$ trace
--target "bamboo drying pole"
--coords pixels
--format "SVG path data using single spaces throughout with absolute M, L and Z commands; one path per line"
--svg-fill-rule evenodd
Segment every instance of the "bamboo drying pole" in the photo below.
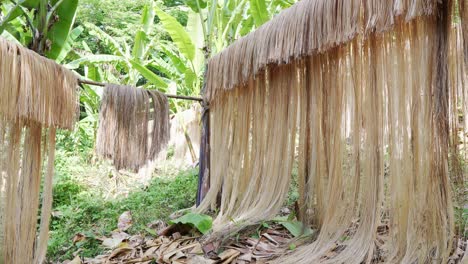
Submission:
M 203 99 L 199 97 L 185 96 L 178 95 L 166 94 L 167 97 L 170 98 L 188 100 L 190 100 L 202 102 L 203 100 Z M 106 86 L 106 84 L 88 80 L 84 80 L 80 79 L 79 80 L 78 82 L 81 84 L 85 84 L 104 87 Z

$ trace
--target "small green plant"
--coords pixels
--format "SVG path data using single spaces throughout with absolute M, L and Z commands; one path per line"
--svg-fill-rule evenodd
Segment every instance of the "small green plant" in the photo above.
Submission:
M 102 253 L 106 249 L 101 246 L 102 242 L 97 238 L 108 237 L 112 231 L 116 229 L 119 216 L 126 211 L 132 211 L 133 225 L 127 232 L 131 235 L 142 234 L 155 235 L 148 231 L 147 224 L 159 219 L 165 221 L 169 220 L 168 217 L 172 212 L 190 207 L 195 203 L 195 195 L 197 187 L 197 169 L 191 169 L 170 177 L 166 176 L 154 178 L 148 186 L 131 192 L 128 196 L 114 199 L 105 199 L 98 193 L 69 176 L 70 169 L 65 163 L 63 167 L 58 167 L 54 193 L 53 217 L 51 223 L 48 253 L 48 259 L 54 262 L 73 258 L 73 253 L 79 251 L 80 257 L 93 257 Z M 82 168 L 72 168 L 81 171 L 92 170 L 91 165 L 82 165 Z M 75 239 L 82 236 L 82 239 Z
M 179 223 L 184 224 L 188 224 L 194 227 L 203 234 L 207 233 L 211 230 L 212 226 L 212 217 L 207 215 L 201 214 L 191 213 L 189 213 L 177 219 L 170 221 L 171 224 L 175 224 Z
M 272 220 L 277 223 L 282 225 L 285 228 L 295 237 L 304 237 L 309 236 L 313 234 L 313 230 L 309 227 L 304 225 L 302 222 L 295 220 L 289 218 L 289 217 L 285 216 L 283 217 L 277 217 Z

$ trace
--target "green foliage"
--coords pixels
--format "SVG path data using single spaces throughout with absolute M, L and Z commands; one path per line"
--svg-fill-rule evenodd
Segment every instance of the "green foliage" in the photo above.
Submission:
M 309 236 L 313 234 L 313 230 L 309 227 L 305 225 L 301 222 L 296 220 L 294 220 L 294 215 L 290 215 L 290 216 L 277 217 L 273 219 L 273 222 L 275 222 L 280 224 L 285 228 L 295 237 L 304 237 Z
M 47 33 L 47 37 L 51 43 L 50 49 L 46 53 L 47 57 L 56 60 L 61 54 L 62 50 L 67 43 L 69 39 L 69 35 L 73 25 L 75 18 L 78 4 L 78 0 L 63 0 L 63 2 L 59 2 L 59 0 L 55 0 L 50 2 L 54 5 L 59 4 L 54 15 L 57 16 L 57 21 L 54 22 L 50 28 Z
M 205 8 L 207 7 L 207 1 L 201 0 L 185 0 L 185 4 L 191 8 L 194 12 L 199 12 Z
M 148 68 L 140 64 L 140 63 L 135 60 L 130 60 L 131 65 L 144 77 L 151 83 L 154 84 L 162 90 L 164 91 L 168 86 L 158 75 L 153 72 Z
M 188 224 L 194 227 L 203 234 L 207 233 L 211 230 L 212 226 L 212 217 L 207 215 L 201 214 L 191 213 L 189 213 L 177 219 L 170 221 L 171 224 L 175 224 L 179 223 L 184 224 Z
M 9 5 L 2 3 L 0 3 L 1 6 L 5 8 L 5 12 L 7 10 L 6 14 L 1 21 L 0 26 L 0 33 L 1 33 L 5 30 L 9 23 L 18 17 L 23 14 L 22 6 L 25 2 L 24 0 L 20 1 L 16 4 L 9 4 Z
M 76 20 L 79 25 L 92 24 L 109 33 L 120 42 L 125 42 L 131 45 L 135 31 L 140 20 L 140 13 L 147 1 L 145 0 L 121 0 L 117 1 L 113 0 L 80 0 Z M 81 39 L 90 46 L 93 53 L 98 54 L 107 53 L 106 47 L 101 45 L 99 39 L 85 31 L 85 32 Z M 77 45 L 78 49 L 83 49 L 82 44 Z
M 161 10 L 160 8 L 156 7 L 156 13 L 160 19 L 163 25 L 165 30 L 169 33 L 172 39 L 174 44 L 178 47 L 181 53 L 189 60 L 193 60 L 195 55 L 195 47 L 188 34 L 185 30 L 183 26 L 173 17 Z
M 67 55 L 71 52 L 74 44 L 78 38 L 82 33 L 84 29 L 82 26 L 78 26 L 72 30 L 71 31 L 67 38 L 66 42 L 64 43 L 63 44 L 61 49 L 57 57 L 56 56 L 56 61 L 59 63 L 63 62 L 63 61 Z
M 258 27 L 260 26 L 269 20 L 269 15 L 265 1 L 266 0 L 250 0 L 250 11 L 252 15 L 256 25 Z
M 109 235 L 117 226 L 118 217 L 125 211 L 131 211 L 133 216 L 133 225 L 128 231 L 130 235 L 145 232 L 150 232 L 146 226 L 150 223 L 158 219 L 165 221 L 172 212 L 192 206 L 194 202 L 197 184 L 197 170 L 184 171 L 173 177 L 155 178 L 148 187 L 131 193 L 128 197 L 111 200 L 107 200 L 69 175 L 70 168 L 75 162 L 69 160 L 68 165 L 62 166 L 57 166 L 58 181 L 54 184 L 54 214 L 51 225 L 51 238 L 49 243 L 48 258 L 55 261 L 61 261 L 72 258 L 72 253 L 80 250 L 80 256 L 85 257 L 96 256 L 104 250 L 97 238 Z M 73 237 L 77 234 L 82 234 L 87 238 L 83 241 L 73 244 Z M 85 174 L 92 170 L 88 167 L 84 167 L 80 170 Z

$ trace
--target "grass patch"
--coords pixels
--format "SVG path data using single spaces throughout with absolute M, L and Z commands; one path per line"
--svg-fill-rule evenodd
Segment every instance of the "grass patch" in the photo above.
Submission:
M 126 197 L 106 200 L 100 195 L 95 193 L 77 180 L 67 176 L 60 176 L 54 186 L 54 215 L 51 223 L 48 253 L 48 260 L 61 261 L 72 258 L 73 253 L 78 252 L 81 257 L 93 257 L 103 252 L 100 241 L 94 239 L 97 237 L 108 236 L 117 226 L 118 217 L 125 211 L 131 211 L 133 216 L 133 226 L 127 231 L 130 235 L 144 232 L 146 225 L 151 222 L 160 219 L 166 221 L 169 215 L 175 211 L 193 206 L 195 202 L 195 197 L 197 185 L 197 169 L 189 169 L 171 177 L 154 178 L 147 187 L 133 191 Z M 87 236 L 84 241 L 73 243 L 73 237 L 79 233 Z

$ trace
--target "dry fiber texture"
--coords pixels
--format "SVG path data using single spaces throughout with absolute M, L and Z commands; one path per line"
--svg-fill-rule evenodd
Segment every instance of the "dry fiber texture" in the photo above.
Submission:
M 77 118 L 77 79 L 73 73 L 27 49 L 0 38 L 0 222 L 0 263 L 16 263 L 20 264 L 43 263 L 46 254 L 50 216 L 52 204 L 52 179 L 54 171 L 55 138 L 56 128 L 64 128 L 71 129 Z M 40 208 L 40 188 L 43 183 L 42 207 Z M 37 220 L 39 209 L 41 213 L 39 227 Z
M 299 212 L 300 220 L 320 231 L 314 241 L 279 259 L 278 263 L 358 263 L 382 260 L 388 263 L 446 263 L 452 246 L 453 218 L 450 178 L 463 183 L 464 176 L 460 167 L 459 142 L 466 139 L 458 137 L 459 116 L 467 114 L 466 70 L 463 60 L 463 34 L 461 25 L 452 25 L 454 9 L 452 1 L 411 0 L 407 1 L 303 0 L 246 37 L 235 43 L 209 62 L 207 84 L 211 116 L 211 148 L 210 189 L 201 205 L 196 209 L 201 212 L 220 206 L 209 241 L 276 215 L 286 200 L 294 159 L 298 158 Z M 389 233 L 385 236 L 378 235 L 378 226 L 389 222 Z M 338 254 L 330 258 L 324 256 L 338 247 Z M 462 123 L 463 131 L 467 132 L 466 125 Z
M 112 159 L 114 166 L 118 169 L 125 169 L 137 171 L 144 166 L 147 162 L 155 159 L 160 151 L 166 146 L 169 139 L 169 109 L 167 97 L 163 94 L 156 91 L 151 91 L 128 86 L 124 86 L 109 84 L 106 87 L 104 97 L 101 105 L 100 122 L 97 138 L 97 153 L 105 158 Z

